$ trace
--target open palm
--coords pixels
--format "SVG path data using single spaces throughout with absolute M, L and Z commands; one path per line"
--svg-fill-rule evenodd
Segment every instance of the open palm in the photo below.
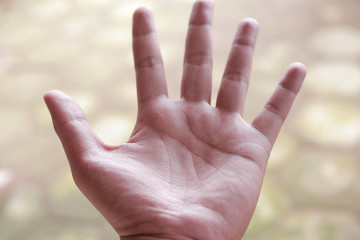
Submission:
M 138 102 L 139 107 L 137 122 L 128 143 L 115 147 L 107 146 L 92 132 L 81 109 L 70 97 L 59 91 L 51 91 L 45 95 L 45 100 L 51 113 L 56 131 L 60 137 L 69 161 L 75 181 L 85 195 L 104 216 L 123 239 L 224 239 L 228 240 L 241 239 L 249 223 L 256 206 L 268 158 L 274 142 L 305 76 L 305 68 L 297 63 L 290 66 L 275 92 L 262 111 L 251 124 L 246 123 L 242 118 L 258 26 L 255 20 L 245 19 L 240 24 L 230 54 L 217 99 L 216 107 L 210 106 L 212 60 L 211 53 L 211 33 L 212 3 L 208 1 L 197 1 L 194 6 L 190 22 L 186 45 L 181 95 L 181 100 L 168 100 L 166 83 L 160 51 L 157 43 L 151 11 L 141 8 L 134 13 L 133 44 L 137 80 Z

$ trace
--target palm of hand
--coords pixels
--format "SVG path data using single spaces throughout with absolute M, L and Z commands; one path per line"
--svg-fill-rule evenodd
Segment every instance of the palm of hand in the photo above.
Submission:
M 231 51 L 217 98 L 216 107 L 210 107 L 211 83 L 211 43 L 210 30 L 212 6 L 211 2 L 203 0 L 195 3 L 190 22 L 185 51 L 184 70 L 181 93 L 182 99 L 178 101 L 168 100 L 165 79 L 160 52 L 154 32 L 153 21 L 149 10 L 141 9 L 134 14 L 134 53 L 139 107 L 138 118 L 134 131 L 127 143 L 116 147 L 107 146 L 92 132 L 80 107 L 68 96 L 58 91 L 51 91 L 44 97 L 53 119 L 55 129 L 59 136 L 67 155 L 75 182 L 84 194 L 104 216 L 124 239 L 154 239 L 158 238 L 181 239 L 240 239 L 245 232 L 255 208 L 270 151 L 305 76 L 305 70 L 302 65 L 296 64 L 291 66 L 263 110 L 250 125 L 243 120 L 242 116 L 250 72 L 252 58 L 258 27 L 254 20 L 247 19 L 240 24 Z
M 134 132 L 128 143 L 112 151 L 109 157 L 101 156 L 98 161 L 93 161 L 91 167 L 95 173 L 91 178 L 85 180 L 87 186 L 97 182 L 102 184 L 94 190 L 104 196 L 112 195 L 110 202 L 102 203 L 106 206 L 113 206 L 118 202 L 126 202 L 126 209 L 123 205 L 116 211 L 111 207 L 106 215 L 118 215 L 121 211 L 125 222 L 111 222 L 114 227 L 127 225 L 127 229 L 118 229 L 119 233 L 130 231 L 127 235 L 133 234 L 128 227 L 141 223 L 160 221 L 171 223 L 176 231 L 191 230 L 188 236 L 196 238 L 200 236 L 204 237 L 204 231 L 219 239 L 231 239 L 241 228 L 245 229 L 255 208 L 270 148 L 270 144 L 266 138 L 254 128 L 243 121 L 239 114 L 224 112 L 211 106 L 204 102 L 196 103 L 184 101 L 172 101 L 161 97 L 151 102 L 140 116 Z M 148 234 L 156 234 L 162 230 L 153 228 L 141 230 Z M 108 219 L 115 219 L 115 216 L 108 216 Z M 109 158 L 113 157 L 114 161 L 109 162 Z

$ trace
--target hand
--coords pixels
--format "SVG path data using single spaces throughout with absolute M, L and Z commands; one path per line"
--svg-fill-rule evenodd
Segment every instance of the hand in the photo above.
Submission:
M 133 33 L 133 46 L 137 85 L 138 101 L 138 118 L 133 132 L 128 142 L 120 146 L 112 147 L 103 143 L 91 129 L 82 111 L 72 98 L 59 91 L 50 91 L 44 97 L 53 119 L 54 126 L 66 152 L 76 184 L 84 194 L 109 222 L 123 239 L 224 239 L 228 240 L 241 239 L 249 223 L 256 206 L 267 162 L 271 149 L 305 76 L 305 68 L 299 62 L 291 65 L 264 109 L 250 125 L 242 119 L 258 25 L 255 20 L 245 19 L 239 25 L 226 67 L 215 107 L 210 106 L 212 61 L 211 50 L 211 38 L 212 2 L 203 0 L 195 2 L 191 18 L 186 43 L 183 78 L 181 92 L 182 100 L 168 100 L 166 83 L 162 60 L 156 37 L 152 15 L 149 10 L 142 8 L 134 12 Z

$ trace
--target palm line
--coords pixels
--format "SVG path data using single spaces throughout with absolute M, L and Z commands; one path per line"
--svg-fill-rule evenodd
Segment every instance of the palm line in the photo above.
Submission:
M 216 166 L 205 158 L 194 152 L 184 143 L 177 138 L 170 135 L 162 131 L 163 130 L 155 129 L 153 128 L 160 139 L 165 148 L 168 161 L 169 161 L 169 165 L 170 169 L 169 171 L 171 175 L 171 159 L 168 153 L 168 148 L 166 143 L 164 139 L 158 132 L 159 132 L 170 138 L 171 138 L 183 146 L 194 156 L 194 155 L 198 157 L 211 166 L 215 169 L 215 172 L 214 172 L 207 177 L 204 181 L 209 178 L 214 174 L 217 172 L 221 172 L 222 174 L 226 175 L 225 173 L 220 170 L 225 163 L 226 165 L 226 161 L 225 161 L 218 167 Z M 194 170 L 196 173 L 198 180 L 200 179 L 195 166 L 194 161 L 195 163 L 195 159 L 196 158 L 192 157 L 193 160 L 191 161 L 194 167 Z M 209 146 L 211 146 L 204 141 L 199 138 L 195 135 L 196 138 L 200 141 L 204 143 Z M 215 150 L 222 152 L 221 150 L 216 148 Z M 228 154 L 230 154 L 226 152 L 224 152 L 222 153 Z

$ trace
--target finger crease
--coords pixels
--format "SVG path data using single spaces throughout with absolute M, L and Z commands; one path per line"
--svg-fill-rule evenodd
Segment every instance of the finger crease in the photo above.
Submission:
M 58 124 L 58 127 L 61 128 L 65 126 L 70 125 L 74 123 L 85 123 L 87 122 L 85 118 L 81 117 L 74 117 L 73 119 L 67 120 L 63 122 Z
M 247 85 L 247 79 L 243 74 L 241 71 L 231 70 L 226 70 L 224 74 L 223 79 L 234 82 L 241 83 L 239 84 Z
M 160 65 L 163 65 L 163 62 L 161 58 L 160 57 L 156 57 L 150 56 L 151 57 L 147 57 L 140 60 L 136 63 L 136 67 L 137 69 L 148 68 L 153 68 Z
M 297 95 L 298 92 L 295 90 L 291 88 L 286 87 L 282 84 L 279 84 L 279 86 L 282 90 L 283 89 L 293 95 Z
M 191 22 L 189 25 L 189 27 L 197 27 L 195 28 L 202 27 L 212 27 L 212 26 L 211 22 L 205 22 L 207 23 L 202 22 L 196 23 L 198 22 Z
M 196 53 L 189 54 L 185 59 L 185 64 L 187 64 L 197 66 L 202 66 L 207 65 L 211 66 L 212 64 L 212 59 L 210 55 L 208 53 L 204 52 L 194 52 Z
M 265 109 L 270 113 L 276 116 L 282 120 L 283 123 L 285 121 L 285 117 L 283 115 L 281 110 L 277 104 L 269 103 L 265 105 Z
M 153 30 L 152 30 L 150 31 L 149 31 L 141 33 L 134 34 L 133 38 L 135 39 L 139 38 L 146 37 L 149 35 L 152 35 L 157 33 Z
M 252 50 L 254 50 L 254 46 L 252 42 L 253 41 L 251 41 L 247 39 L 239 38 L 241 39 L 236 39 L 233 44 L 233 46 L 236 46 L 242 48 L 248 48 Z

